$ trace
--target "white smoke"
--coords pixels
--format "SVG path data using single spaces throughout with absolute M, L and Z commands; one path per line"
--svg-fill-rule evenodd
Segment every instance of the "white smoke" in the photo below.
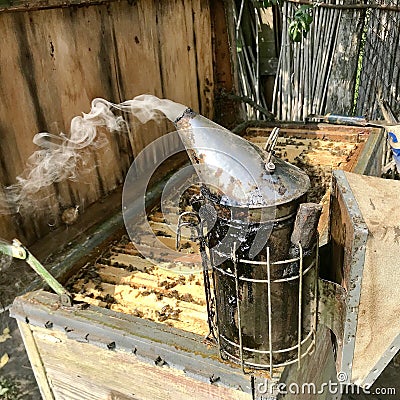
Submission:
M 95 99 L 92 103 L 92 107 L 95 102 L 105 102 L 109 107 L 113 107 L 132 114 L 143 124 L 151 120 L 159 121 L 165 117 L 174 122 L 188 107 L 167 99 L 161 99 L 152 95 L 140 95 L 131 100 L 126 101 L 117 105 L 107 102 L 102 99 Z
M 16 178 L 16 183 L 4 188 L 4 192 L 0 194 L 0 213 L 15 213 L 25 206 L 32 206 L 31 198 L 42 189 L 55 183 L 70 180 L 78 181 L 80 172 L 84 169 L 94 168 L 85 164 L 85 155 L 88 150 L 94 150 L 108 145 L 107 135 L 98 128 L 105 128 L 110 132 L 131 131 L 129 125 L 122 116 L 115 115 L 112 110 L 118 110 L 124 113 L 132 114 L 142 125 L 151 120 L 159 122 L 166 117 L 172 122 L 183 113 L 187 107 L 169 100 L 150 95 L 141 95 L 117 105 L 101 98 L 94 99 L 91 104 L 91 109 L 89 113 L 74 117 L 71 121 L 69 136 L 63 133 L 57 135 L 45 132 L 36 134 L 33 141 L 39 148 L 28 158 L 24 172 Z

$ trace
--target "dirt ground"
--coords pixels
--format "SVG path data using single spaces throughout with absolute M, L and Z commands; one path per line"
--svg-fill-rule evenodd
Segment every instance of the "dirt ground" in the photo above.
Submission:
M 11 400 L 37 400 L 41 399 L 40 393 L 35 380 L 34 375 L 32 370 L 15 320 L 9 316 L 7 311 L 0 314 L 0 338 L 5 339 L 0 345 L 0 358 L 6 354 L 9 356 L 9 360 L 0 370 L 0 394 L 0 399 Z M 9 330 L 9 334 L 2 333 Z

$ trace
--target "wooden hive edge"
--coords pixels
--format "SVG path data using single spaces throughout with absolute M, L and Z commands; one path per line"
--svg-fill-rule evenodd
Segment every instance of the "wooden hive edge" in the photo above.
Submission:
M 92 305 L 83 309 L 79 304 L 69 308 L 60 307 L 57 295 L 40 290 L 16 298 L 10 311 L 10 315 L 22 323 L 26 323 L 31 327 L 39 327 L 50 332 L 61 332 L 71 340 L 94 345 L 105 351 L 121 351 L 140 361 L 153 365 L 158 365 L 157 359 L 164 366 L 181 371 L 186 375 L 202 382 L 236 390 L 249 394 L 252 392 L 251 379 L 250 375 L 245 375 L 239 367 L 227 362 L 220 360 L 217 347 L 205 341 L 204 337 L 159 323 L 124 314 Z M 263 378 L 269 379 L 268 373 L 264 373 Z

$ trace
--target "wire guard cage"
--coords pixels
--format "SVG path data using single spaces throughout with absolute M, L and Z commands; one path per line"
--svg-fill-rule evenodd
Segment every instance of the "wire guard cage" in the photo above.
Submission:
M 300 244 L 298 248 L 299 257 L 270 262 L 270 247 L 265 248 L 265 261 L 256 261 L 236 258 L 236 246 L 232 248 L 231 264 L 234 268 L 225 268 L 221 265 L 212 267 L 213 291 L 206 287 L 209 316 L 210 332 L 218 342 L 221 357 L 240 364 L 245 373 L 247 369 L 267 369 L 273 377 L 273 369 L 296 363 L 300 369 L 302 358 L 314 350 L 317 315 L 318 242 L 318 238 L 312 250 L 304 253 Z M 293 332 L 281 332 L 281 327 L 288 323 L 281 324 L 279 320 L 282 316 L 278 309 L 282 304 L 282 293 L 284 297 L 283 301 L 295 300 L 295 309 L 292 309 L 291 318 L 295 318 L 295 328 Z M 295 274 L 277 279 L 273 278 L 273 269 L 293 266 L 297 266 Z M 266 271 L 266 276 L 259 279 L 251 272 L 247 274 L 242 272 L 257 270 Z M 202 266 L 206 275 L 210 272 L 207 265 Z M 231 326 L 227 325 L 227 315 L 230 315 Z M 205 278 L 205 283 L 209 285 L 210 280 Z M 202 256 L 204 265 L 207 258 Z M 289 341 L 290 345 L 281 346 Z M 283 335 L 286 339 L 282 340 Z

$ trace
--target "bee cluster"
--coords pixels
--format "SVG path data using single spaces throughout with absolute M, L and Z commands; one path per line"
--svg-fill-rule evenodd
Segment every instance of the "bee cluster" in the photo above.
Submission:
M 191 273 L 183 274 L 173 270 L 169 270 L 146 259 L 138 252 L 128 237 L 124 234 L 105 249 L 97 259 L 87 263 L 78 273 L 69 280 L 67 287 L 70 292 L 75 294 L 75 300 L 121 312 L 197 333 L 204 334 L 208 332 L 206 304 L 204 296 L 203 278 L 201 273 Z M 160 210 L 156 209 L 149 214 L 149 220 L 155 234 L 160 241 L 167 245 L 172 245 L 173 240 L 167 229 L 165 218 L 161 218 Z M 183 252 L 190 254 L 198 252 L 198 244 L 183 240 Z M 161 250 L 154 248 L 154 254 Z M 189 190 L 188 196 L 192 194 Z

